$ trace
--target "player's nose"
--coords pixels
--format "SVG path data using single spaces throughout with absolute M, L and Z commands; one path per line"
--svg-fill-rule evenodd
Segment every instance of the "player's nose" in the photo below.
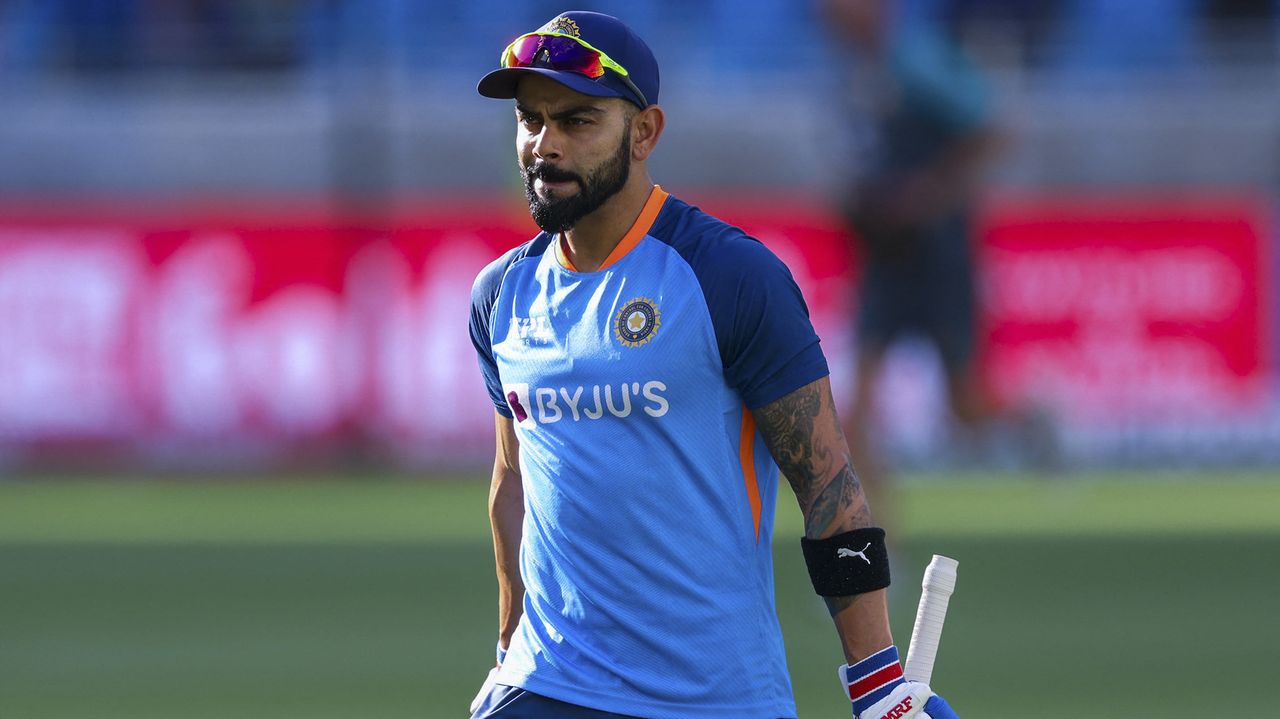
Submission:
M 536 158 L 551 160 L 561 157 L 560 145 L 561 139 L 548 123 L 543 126 L 538 134 L 532 138 L 532 152 Z

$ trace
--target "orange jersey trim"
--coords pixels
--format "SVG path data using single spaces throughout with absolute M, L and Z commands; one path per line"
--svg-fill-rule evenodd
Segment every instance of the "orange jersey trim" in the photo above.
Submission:
M 636 247 L 646 235 L 656 219 L 669 195 L 659 185 L 655 185 L 641 212 L 624 236 L 596 271 L 605 269 L 614 264 Z M 579 271 L 571 260 L 565 235 L 561 233 L 556 244 L 556 257 L 562 268 L 575 272 Z
M 599 269 L 603 270 L 614 264 L 638 245 L 652 226 L 669 195 L 659 185 L 655 185 L 640 214 L 626 234 L 601 265 Z
M 755 538 L 758 544 L 761 522 L 762 506 L 760 492 L 754 464 L 754 449 L 756 429 L 756 424 L 753 416 L 749 410 L 744 406 L 740 437 L 740 458 L 745 486 L 753 517 L 755 534 Z

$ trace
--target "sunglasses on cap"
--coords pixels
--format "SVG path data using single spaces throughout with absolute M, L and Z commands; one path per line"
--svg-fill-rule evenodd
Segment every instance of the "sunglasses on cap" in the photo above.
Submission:
M 501 67 L 508 68 L 546 67 L 558 71 L 580 74 L 592 79 L 597 79 L 604 75 L 606 69 L 612 70 L 640 102 L 640 107 L 646 107 L 648 103 L 644 95 L 629 78 L 627 70 L 603 52 L 574 36 L 551 32 L 534 32 L 517 37 L 501 54 Z

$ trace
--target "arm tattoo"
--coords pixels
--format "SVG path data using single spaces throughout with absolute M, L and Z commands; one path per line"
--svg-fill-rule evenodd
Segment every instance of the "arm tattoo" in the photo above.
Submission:
M 826 380 L 819 380 L 755 411 L 757 424 L 769 450 L 795 492 L 804 516 L 806 537 L 823 537 L 858 528 L 872 526 L 870 511 L 844 442 Z
M 853 604 L 859 595 L 849 595 L 847 596 L 823 597 L 823 600 L 828 610 L 829 615 L 833 617 Z

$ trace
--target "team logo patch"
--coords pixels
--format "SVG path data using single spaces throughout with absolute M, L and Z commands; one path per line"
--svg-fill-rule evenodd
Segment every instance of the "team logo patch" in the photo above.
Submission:
M 561 16 L 550 21 L 540 28 L 538 32 L 550 32 L 559 33 L 572 36 L 576 38 L 580 38 L 580 29 L 574 20 Z
M 638 347 L 652 340 L 661 324 L 661 314 L 656 304 L 650 299 L 641 297 L 629 301 L 617 315 L 615 323 L 615 334 L 621 344 L 627 347 Z

